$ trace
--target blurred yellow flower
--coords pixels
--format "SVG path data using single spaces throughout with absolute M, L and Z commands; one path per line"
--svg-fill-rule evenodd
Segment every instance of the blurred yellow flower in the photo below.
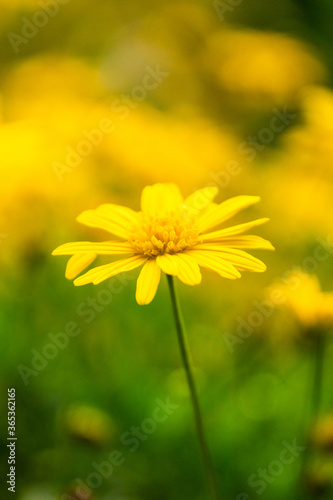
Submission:
M 116 127 L 113 133 L 105 137 L 103 144 L 109 165 L 117 164 L 128 175 L 141 178 L 144 186 L 148 178 L 152 182 L 175 182 L 183 188 L 190 189 L 200 186 L 208 174 L 214 180 L 221 176 L 217 183 L 222 188 L 224 183 L 223 173 L 225 174 L 229 164 L 238 162 L 241 169 L 245 163 L 244 157 L 236 154 L 239 143 L 238 139 L 225 125 L 218 127 L 208 119 L 199 116 L 183 119 L 174 114 L 168 114 L 155 110 L 147 104 L 143 103 L 138 108 L 131 110 L 126 119 L 118 118 L 115 112 Z M 159 168 L 156 170 L 156 158 L 159 158 Z
M 97 284 L 119 273 L 132 270 L 144 264 L 137 282 L 136 300 L 141 305 L 148 304 L 154 299 L 160 279 L 161 270 L 170 275 L 177 276 L 184 284 L 195 285 L 200 283 L 202 278 L 199 266 L 215 271 L 222 277 L 230 279 L 240 278 L 240 270 L 262 272 L 266 270 L 264 263 L 240 249 L 243 248 L 260 249 L 273 249 L 270 242 L 260 237 L 252 235 L 238 236 L 246 231 L 267 221 L 265 218 L 211 232 L 207 231 L 223 223 L 243 209 L 259 201 L 258 196 L 238 196 L 217 204 L 212 202 L 218 191 L 216 187 L 208 187 L 195 192 L 184 200 L 176 184 L 155 184 L 144 189 L 141 198 L 141 212 L 136 212 L 126 207 L 110 204 L 101 205 L 97 209 L 85 211 L 76 219 L 85 225 L 103 229 L 126 241 L 109 241 L 101 243 L 85 242 L 68 243 L 60 246 L 53 251 L 53 255 L 72 255 L 67 265 L 66 277 L 72 279 L 85 269 L 98 255 L 129 255 L 126 258 L 92 269 L 75 280 L 74 284 L 78 286 L 90 283 Z
M 300 94 L 301 116 L 297 123 L 287 129 L 281 138 L 281 149 L 273 152 L 265 161 L 268 168 L 262 170 L 261 183 L 265 185 L 265 190 L 270 193 L 268 200 L 270 213 L 277 213 L 284 224 L 277 225 L 275 235 L 282 238 L 297 238 L 297 245 L 306 245 L 307 239 L 317 233 L 330 234 L 332 225 L 331 215 L 333 208 L 332 188 L 333 168 L 333 92 L 327 88 L 313 86 L 303 89 Z M 281 204 L 281 191 L 285 202 Z
M 328 293 L 322 292 L 319 281 L 316 275 L 310 275 L 304 272 L 298 273 L 299 283 L 296 290 L 288 285 L 284 285 L 279 288 L 285 299 L 283 304 L 288 310 L 292 312 L 301 324 L 309 329 L 320 326 L 328 326 L 333 324 L 333 292 Z
M 264 106 L 269 105 L 273 102 L 284 104 L 288 102 L 294 102 L 299 89 L 307 85 L 324 81 L 326 77 L 326 71 L 309 46 L 298 40 L 279 33 L 265 31 L 247 30 L 222 30 L 212 35 L 208 41 L 208 47 L 206 56 L 206 65 L 221 86 L 226 90 L 243 98 L 246 105 Z
M 318 86 L 311 86 L 304 89 L 301 94 L 301 106 L 304 117 L 301 124 L 290 129 L 284 138 L 290 163 L 297 166 L 304 174 L 304 168 L 310 173 L 322 177 L 324 174 L 332 176 L 333 136 L 333 94 L 331 90 L 327 88 Z M 316 163 L 316 169 L 312 168 L 314 160 Z

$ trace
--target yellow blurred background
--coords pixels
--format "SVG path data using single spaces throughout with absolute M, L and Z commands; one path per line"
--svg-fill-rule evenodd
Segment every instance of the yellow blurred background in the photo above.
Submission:
M 302 339 L 307 328 L 290 309 L 281 307 L 266 290 L 287 288 L 293 299 L 310 274 L 318 279 L 324 292 L 333 291 L 332 237 L 333 95 L 331 87 L 333 6 L 328 2 L 281 1 L 173 2 L 78 0 L 0 0 L 1 20 L 0 138 L 2 183 L 0 210 L 1 299 L 2 395 L 13 385 L 17 393 L 17 491 L 19 500 L 81 499 L 74 488 L 95 471 L 92 463 L 101 461 L 121 445 L 121 435 L 150 416 L 158 399 L 170 398 L 180 407 L 133 453 L 125 449 L 126 462 L 85 495 L 87 499 L 205 499 L 185 386 L 178 355 L 166 283 L 162 283 L 152 306 L 140 307 L 134 302 L 135 272 L 109 305 L 99 301 L 91 317 L 80 314 L 104 286 L 75 288 L 64 278 L 65 258 L 51 258 L 51 251 L 62 242 L 81 240 L 102 241 L 104 233 L 81 226 L 74 221 L 78 213 L 103 203 L 118 203 L 138 210 L 141 190 L 147 185 L 165 181 L 177 183 L 185 196 L 206 185 L 219 186 L 218 202 L 240 194 L 261 196 L 262 202 L 243 216 L 270 217 L 259 233 L 274 243 L 276 253 L 254 252 L 269 267 L 265 274 L 245 274 L 235 283 L 207 273 L 199 287 L 179 286 L 214 460 L 227 500 L 243 493 L 257 499 L 257 489 L 248 483 L 248 477 L 280 454 L 283 441 L 297 438 L 308 399 L 311 350 Z M 318 453 L 309 468 L 309 490 L 328 499 L 332 491 L 332 456 Z M 51 338 L 71 321 L 79 325 L 81 333 L 37 372 L 32 366 Z M 261 499 L 288 498 L 301 464 L 297 461 L 267 485 Z M 328 342 L 322 413 L 333 412 L 331 346 Z M 36 371 L 25 378 L 21 366 Z M 5 421 L 1 426 L 1 437 L 7 434 Z M 5 399 L 0 407 L 7 412 Z

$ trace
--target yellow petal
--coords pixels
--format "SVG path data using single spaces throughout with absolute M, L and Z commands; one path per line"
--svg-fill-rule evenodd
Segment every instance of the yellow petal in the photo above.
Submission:
M 108 217 L 121 225 L 127 226 L 129 225 L 133 225 L 137 223 L 139 219 L 138 213 L 130 208 L 124 206 L 112 204 L 103 204 L 97 207 L 98 213 L 104 214 Z
M 136 299 L 139 305 L 146 305 L 150 303 L 154 298 L 160 281 L 161 271 L 160 267 L 157 264 L 155 259 L 149 259 L 146 263 L 142 269 L 138 278 L 137 282 L 136 295 Z
M 210 205 L 212 201 L 216 196 L 218 192 L 218 188 L 216 187 L 209 186 L 202 189 L 197 190 L 189 196 L 184 200 L 183 207 L 184 211 L 190 215 L 195 215 L 199 213 Z
M 237 196 L 232 198 L 225 201 L 219 205 L 213 210 L 199 217 L 198 224 L 199 229 L 201 232 L 220 224 L 225 221 L 232 217 L 240 211 L 249 206 L 260 201 L 260 197 L 256 196 Z
M 72 255 L 76 253 L 82 253 L 93 252 L 99 255 L 116 255 L 131 254 L 136 253 L 134 249 L 129 243 L 125 242 L 101 242 L 103 243 L 95 242 L 75 242 L 64 244 L 56 248 L 52 253 L 52 255 Z
M 183 198 L 178 187 L 174 184 L 154 184 L 156 185 L 144 187 L 141 197 L 141 209 L 145 214 L 153 217 L 158 216 L 162 217 L 178 213 L 183 205 Z
M 174 258 L 174 255 L 166 254 L 161 255 L 157 256 L 156 261 L 158 265 L 164 273 L 174 276 L 176 276 L 178 271 L 177 261 L 178 260 Z
M 65 273 L 65 278 L 72 280 L 94 261 L 98 254 L 92 253 L 80 253 L 82 254 L 73 255 L 68 261 Z
M 195 245 L 195 250 L 200 250 L 204 252 L 206 251 L 219 257 L 232 264 L 236 269 L 243 270 L 247 270 L 251 271 L 262 272 L 266 270 L 267 268 L 265 264 L 262 261 L 243 251 L 238 249 L 227 248 L 222 245 L 219 245 L 211 243 Z
M 202 235 L 201 238 L 203 242 L 211 241 L 212 242 L 217 241 L 221 238 L 237 235 L 246 231 L 256 226 L 266 223 L 270 219 L 266 218 L 262 218 L 251 222 L 238 225 L 230 227 L 220 230 Z
M 202 278 L 199 266 L 193 257 L 184 253 L 176 254 L 171 257 L 176 261 L 177 267 L 177 275 L 180 280 L 185 284 L 193 286 L 197 285 L 201 282 Z
M 242 277 L 237 270 L 233 265 L 226 261 L 215 252 L 211 252 L 199 250 L 190 250 L 186 252 L 193 257 L 200 266 L 204 267 L 213 271 L 217 273 L 221 276 L 230 279 L 234 279 Z
M 258 249 L 275 250 L 274 246 L 267 240 L 255 235 L 246 235 L 242 236 L 236 236 L 228 238 L 228 237 L 223 238 L 219 238 L 217 244 L 225 246 L 223 247 L 239 248 L 254 249 Z
M 138 267 L 144 263 L 147 259 L 143 257 L 138 256 L 135 256 L 124 259 L 108 264 L 97 267 L 89 271 L 75 280 L 74 283 L 75 286 L 81 286 L 89 283 L 98 284 L 103 281 L 117 274 L 124 272 L 129 271 Z
M 138 223 L 138 214 L 129 208 L 110 204 L 104 204 L 93 210 L 86 210 L 77 217 L 77 221 L 91 227 L 94 227 L 102 229 L 122 238 L 128 239 L 132 226 Z

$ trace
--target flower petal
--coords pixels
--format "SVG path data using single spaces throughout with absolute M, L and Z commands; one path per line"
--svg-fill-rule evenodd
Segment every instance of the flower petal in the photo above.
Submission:
M 201 244 L 196 246 L 194 250 L 199 250 L 205 252 L 213 253 L 217 256 L 222 258 L 226 261 L 231 263 L 236 269 L 242 270 L 246 270 L 258 272 L 264 272 L 267 268 L 265 264 L 260 260 L 244 251 L 237 249 L 227 248 L 222 245 L 219 245 L 211 243 Z
M 129 208 L 117 205 L 105 204 L 94 210 L 88 210 L 83 212 L 77 217 L 77 221 L 91 227 L 94 227 L 102 229 L 122 238 L 128 239 L 132 226 L 138 223 L 138 214 Z
M 275 250 L 272 244 L 267 240 L 258 236 L 254 235 L 242 235 L 244 236 L 224 237 L 218 238 L 218 242 L 217 244 L 227 248 L 230 247 L 235 248 L 258 249 Z M 213 244 L 212 242 L 208 244 Z
M 197 285 L 201 282 L 202 278 L 201 272 L 199 267 L 195 259 L 191 256 L 184 253 L 179 254 L 175 254 L 171 257 L 176 261 L 177 267 L 177 277 L 185 284 L 192 286 Z
M 260 201 L 260 197 L 256 196 L 237 196 L 232 198 L 225 201 L 217 206 L 216 209 L 208 212 L 199 217 L 198 224 L 199 229 L 201 232 L 220 224 L 225 221 L 229 219 L 243 209 L 251 205 Z
M 178 268 L 177 263 L 177 259 L 173 257 L 175 256 L 173 255 L 167 254 L 165 254 L 157 256 L 156 261 L 158 265 L 164 273 L 174 276 L 177 276 Z
M 214 199 L 218 192 L 218 187 L 208 186 L 207 187 L 197 190 L 189 196 L 184 200 L 183 207 L 184 211 L 190 215 L 196 215 L 206 208 L 211 204 L 213 199 Z
M 136 299 L 139 305 L 146 305 L 150 303 L 154 298 L 160 281 L 161 271 L 160 267 L 157 264 L 155 259 L 149 259 L 146 263 L 142 269 L 138 278 L 137 282 L 136 295 Z
M 217 241 L 221 238 L 237 235 L 246 231 L 256 226 L 266 223 L 270 219 L 266 218 L 262 218 L 246 223 L 237 225 L 213 232 L 201 235 L 201 240 L 204 242 L 210 241 L 212 242 Z
M 72 280 L 94 261 L 98 254 L 92 253 L 81 253 L 72 256 L 68 261 L 66 268 L 65 275 L 66 279 Z
M 119 205 L 113 204 L 102 204 L 97 207 L 97 211 L 106 215 L 111 219 L 113 219 L 121 225 L 131 224 L 132 225 L 137 223 L 139 218 L 137 212 L 127 207 Z
M 76 242 L 68 243 L 61 245 L 55 249 L 52 253 L 52 255 L 72 255 L 76 253 L 82 253 L 93 252 L 99 255 L 113 255 L 134 254 L 135 252 L 134 248 L 129 243 L 125 242 L 111 242 Z
M 200 250 L 188 250 L 188 254 L 193 257 L 200 266 L 204 267 L 213 271 L 217 273 L 221 276 L 230 279 L 234 279 L 242 277 L 237 270 L 231 263 L 226 261 L 221 257 L 219 256 L 217 252 L 212 252 Z
M 145 214 L 153 217 L 158 216 L 162 217 L 178 213 L 183 204 L 183 198 L 177 185 L 169 183 L 171 184 L 156 184 L 152 186 L 146 186 L 142 192 L 141 199 L 141 209 Z
M 97 267 L 89 271 L 75 280 L 74 283 L 75 286 L 81 286 L 89 283 L 98 284 L 103 281 L 115 275 L 123 272 L 132 270 L 138 267 L 144 263 L 147 259 L 145 257 L 137 256 L 134 256 L 124 259 L 108 264 Z

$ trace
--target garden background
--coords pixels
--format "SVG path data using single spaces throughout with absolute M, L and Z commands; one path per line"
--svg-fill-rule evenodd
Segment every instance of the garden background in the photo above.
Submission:
M 203 1 L 1 0 L 0 130 L 2 187 L 0 201 L 1 310 L 1 458 L 2 498 L 14 497 L 7 489 L 7 388 L 16 388 L 16 494 L 18 500 L 177 500 L 206 498 L 185 379 L 180 361 L 165 276 L 151 306 L 138 306 L 135 300 L 136 271 L 97 286 L 76 287 L 64 278 L 66 257 L 51 257 L 52 250 L 63 242 L 80 240 L 103 241 L 103 232 L 81 226 L 74 220 L 80 212 L 110 202 L 138 209 L 142 187 L 158 182 L 176 182 L 185 196 L 204 186 L 219 186 L 218 202 L 240 194 L 261 196 L 262 202 L 235 219 L 236 223 L 267 216 L 271 221 L 256 232 L 276 246 L 276 252 L 253 251 L 268 267 L 266 274 L 244 273 L 241 280 L 227 281 L 206 271 L 199 287 L 178 286 L 187 325 L 209 442 L 224 500 L 294 499 L 305 452 L 295 450 L 294 459 L 281 466 L 281 454 L 287 446 L 307 446 L 309 435 L 316 448 L 307 461 L 303 481 L 311 498 L 332 498 L 333 472 L 333 344 L 327 338 L 319 426 L 308 431 L 312 388 L 313 350 L 306 334 L 310 324 L 288 306 L 312 280 L 302 273 L 318 276 L 323 291 L 333 291 L 332 190 L 333 144 L 332 41 L 333 4 L 329 1 L 253 0 Z M 310 291 L 305 291 L 301 299 L 305 313 L 314 305 Z M 97 468 L 117 450 L 111 470 Z M 133 438 L 133 427 L 141 427 L 142 437 Z M 158 408 L 161 422 L 150 423 Z M 268 470 L 264 480 L 259 469 Z

